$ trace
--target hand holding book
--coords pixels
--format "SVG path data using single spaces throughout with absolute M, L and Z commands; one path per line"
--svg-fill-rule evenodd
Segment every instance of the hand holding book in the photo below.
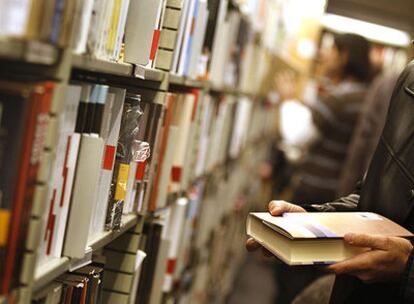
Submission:
M 315 225 L 314 219 L 320 219 L 319 225 L 317 230 L 313 230 L 316 234 L 324 232 L 328 235 L 315 237 L 322 241 L 332 239 L 342 238 L 345 247 L 349 247 L 352 252 L 340 259 L 325 260 L 330 265 L 323 268 L 327 271 L 340 275 L 345 274 L 355 276 L 364 282 L 368 283 L 400 280 L 405 270 L 410 255 L 413 250 L 413 246 L 407 238 L 411 238 L 412 234 L 397 224 L 377 214 L 360 212 L 352 213 L 329 213 L 336 218 L 328 219 L 330 215 L 326 214 L 325 219 L 316 213 L 313 220 L 308 215 L 298 222 L 299 217 L 287 214 L 284 217 L 291 226 L 284 226 L 283 221 L 277 220 L 285 213 L 301 213 L 306 212 L 303 208 L 283 201 L 271 201 L 268 206 L 269 212 L 273 217 L 266 215 L 272 219 L 276 219 L 275 223 L 279 222 L 280 233 L 295 231 L 289 229 L 301 224 L 308 217 Z M 253 238 L 249 238 L 246 243 L 247 250 L 252 251 L 262 248 L 266 256 L 274 255 Z M 313 264 L 305 260 L 294 262 L 285 258 L 283 261 L 290 265 Z M 290 238 L 299 240 L 301 237 L 290 234 Z M 256 213 L 259 218 L 266 222 L 266 217 Z M 267 247 L 268 242 L 263 239 L 260 242 Z M 323 264 L 321 259 L 313 265 Z M 348 227 L 343 226 L 344 221 L 349 223 Z M 277 233 L 278 229 L 272 230 L 271 234 Z M 304 225 L 312 229 L 312 225 Z M 335 231 L 336 235 L 329 235 Z M 273 240 L 276 244 L 283 245 Z M 366 233 L 355 233 L 361 231 Z M 283 227 L 288 229 L 283 231 Z
M 299 206 L 294 204 L 292 204 L 282 200 L 273 200 L 275 201 L 271 201 L 268 205 L 268 209 L 271 215 L 274 216 L 280 216 L 288 212 L 306 212 L 306 210 Z M 260 249 L 258 248 L 262 248 L 263 252 L 266 256 L 273 256 L 273 254 L 260 245 L 257 241 L 252 238 L 249 238 L 246 242 L 246 247 L 248 251 L 254 251 Z
M 399 237 L 391 237 L 378 235 L 356 234 L 351 233 L 344 236 L 344 241 L 352 246 L 372 248 L 370 250 L 347 260 L 327 266 L 326 270 L 334 273 L 338 275 L 342 274 L 346 274 L 355 276 L 366 283 L 371 283 L 385 281 L 396 281 L 401 279 L 407 264 L 413 246 L 409 240 Z

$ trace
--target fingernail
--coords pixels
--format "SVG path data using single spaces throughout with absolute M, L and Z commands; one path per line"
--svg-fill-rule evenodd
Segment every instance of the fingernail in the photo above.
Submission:
M 344 236 L 345 241 L 351 244 L 353 243 L 355 235 L 354 233 L 349 233 Z
M 274 202 L 271 204 L 270 211 L 272 213 L 273 213 L 279 210 L 280 208 L 280 203 L 278 202 Z

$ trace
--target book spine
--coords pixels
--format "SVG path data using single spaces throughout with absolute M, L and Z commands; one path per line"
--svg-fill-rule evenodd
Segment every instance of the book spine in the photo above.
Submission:
M 37 175 L 39 168 L 40 156 L 43 146 L 45 140 L 48 123 L 48 113 L 51 102 L 51 92 L 53 89 L 53 83 L 47 83 L 42 86 L 39 85 L 35 87 L 29 101 L 29 115 L 27 119 L 27 126 L 20 158 L 21 159 L 17 183 L 16 191 L 14 195 L 13 212 L 13 220 L 10 227 L 10 232 L 6 256 L 6 260 L 4 272 L 4 278 L 2 288 L 2 293 L 7 294 L 11 287 L 15 287 L 18 283 L 21 258 L 24 250 L 27 229 L 30 215 Z

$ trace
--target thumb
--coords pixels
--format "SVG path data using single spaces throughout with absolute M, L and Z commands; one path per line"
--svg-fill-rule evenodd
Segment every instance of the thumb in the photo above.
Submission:
M 289 212 L 305 212 L 305 210 L 301 207 L 287 202 L 285 201 L 279 200 L 277 201 L 271 201 L 268 206 L 269 212 L 274 216 L 278 216 L 284 213 Z

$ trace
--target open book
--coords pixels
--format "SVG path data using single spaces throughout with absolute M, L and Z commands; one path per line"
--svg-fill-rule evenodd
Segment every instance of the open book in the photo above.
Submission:
M 292 265 L 330 264 L 344 260 L 371 248 L 352 247 L 343 241 L 343 236 L 348 233 L 360 233 L 411 238 L 414 234 L 392 221 L 375 213 L 363 212 L 331 213 L 286 213 L 276 218 L 267 212 L 249 213 L 247 221 L 247 233 L 263 246 L 287 264 Z

